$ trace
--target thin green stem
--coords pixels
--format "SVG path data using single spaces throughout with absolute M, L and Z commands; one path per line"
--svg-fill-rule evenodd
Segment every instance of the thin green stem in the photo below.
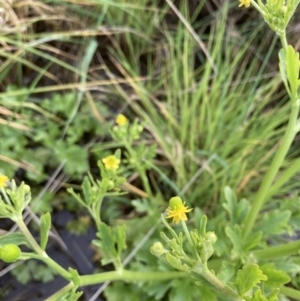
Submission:
M 101 222 L 101 216 L 100 214 L 101 210 L 100 210 L 101 208 L 102 200 L 100 201 L 98 200 L 96 204 L 95 209 L 93 213 L 93 214 L 97 228 L 98 229 L 99 229 Z
M 294 100 L 292 95 L 289 95 L 292 97 L 291 102 L 291 111 L 287 127 L 284 135 L 280 145 L 272 162 L 262 182 L 256 195 L 249 215 L 245 222 L 245 225 L 243 231 L 243 236 L 246 237 L 248 236 L 261 209 L 265 201 L 271 186 L 278 171 L 281 166 L 298 130 L 297 122 L 299 111 L 299 104 L 295 98 Z M 286 32 L 280 34 L 280 38 L 282 46 L 285 52 L 287 48 Z
M 284 171 L 280 176 L 280 177 L 271 187 L 267 194 L 266 199 L 270 199 L 276 192 L 278 192 L 281 187 L 297 173 L 300 169 L 300 159 L 296 160 L 294 160 L 291 166 Z
M 194 248 L 194 245 L 189 231 L 186 225 L 185 221 L 181 221 L 181 224 L 185 233 L 186 236 L 191 247 Z
M 289 256 L 292 255 L 298 254 L 300 249 L 300 240 L 298 240 L 293 242 L 282 245 L 271 247 L 269 247 L 263 250 L 254 251 L 253 253 L 256 258 L 259 259 L 271 259 Z
M 260 13 L 263 17 L 265 16 L 265 12 L 263 10 L 255 1 L 251 1 L 251 3 Z
M 280 36 L 280 40 L 283 48 L 286 53 L 286 50 L 288 46 L 288 45 L 285 32 L 283 33 L 282 33 L 278 36 Z
M 300 291 L 289 287 L 284 286 L 280 288 L 280 293 L 288 297 L 292 298 L 296 300 L 300 300 Z
M 121 280 L 124 281 L 163 281 L 178 278 L 188 277 L 188 273 L 182 272 L 139 272 L 124 270 L 121 271 L 117 271 L 107 272 L 90 275 L 85 275 L 80 277 L 82 286 L 97 284 L 107 281 Z
M 24 260 L 33 259 L 37 259 L 42 261 L 63 277 L 70 281 L 71 277 L 70 273 L 66 270 L 60 265 L 53 260 L 44 252 L 44 254 L 40 255 L 33 253 L 22 253 L 22 258 L 20 258 Z
M 28 229 L 26 225 L 23 221 L 22 216 L 19 216 L 15 221 L 17 224 L 19 228 L 26 238 L 32 248 L 35 252 L 41 256 L 43 256 L 45 252 L 44 252 L 36 241 L 34 237 L 32 235 Z
M 218 278 L 206 267 L 201 264 L 198 264 L 192 271 L 200 275 L 213 286 L 215 287 L 218 292 L 224 294 L 229 297 L 233 301 L 243 301 L 243 299 L 235 292 Z
M 48 298 L 44 300 L 47 301 L 55 301 L 59 300 L 59 298 L 63 297 L 65 294 L 75 287 L 75 286 L 71 281 L 70 283 L 61 289 L 51 296 Z
M 40 260 L 44 261 L 46 264 L 54 270 L 58 272 L 61 276 L 70 281 L 71 277 L 70 273 L 57 263 L 53 260 L 45 253 L 45 254 Z
M 2 188 L 1 186 L 0 191 L 1 192 L 3 197 L 4 197 L 5 201 L 8 205 L 12 206 L 12 204 L 8 196 L 7 195 L 6 191 L 3 186 Z
M 190 245 L 196 258 L 199 260 L 200 260 L 199 254 L 197 253 L 196 248 L 193 242 L 192 238 L 188 229 L 186 225 L 185 221 L 181 221 L 181 225 L 182 225 L 184 231 Z
M 284 135 L 280 146 L 276 153 L 276 154 L 261 184 L 253 202 L 251 210 L 249 215 L 245 222 L 245 225 L 243 231 L 243 236 L 247 237 L 250 232 L 259 213 L 265 201 L 266 195 L 267 195 L 275 177 L 284 160 L 285 157 L 292 143 L 297 132 L 297 122 L 299 110 L 299 105 L 292 101 L 291 111 L 289 121 Z
M 143 183 L 143 185 L 149 198 L 151 199 L 152 195 L 152 192 L 150 187 L 149 182 L 146 176 L 145 169 L 140 165 L 142 164 L 138 163 L 136 164 L 135 165 L 136 169 Z M 125 140 L 124 139 L 124 144 L 131 158 L 135 159 L 135 152 L 133 148 L 131 147 L 132 143 L 132 142 Z

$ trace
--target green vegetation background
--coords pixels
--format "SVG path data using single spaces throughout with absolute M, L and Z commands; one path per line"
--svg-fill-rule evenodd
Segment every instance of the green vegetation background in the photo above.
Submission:
M 252 192 L 256 191 L 276 149 L 288 116 L 288 102 L 278 71 L 278 39 L 268 28 L 253 9 L 237 9 L 238 2 L 206 1 L 175 1 L 175 10 L 171 1 L 146 0 L 28 1 L 12 1 L 0 1 L 1 31 L 0 64 L 0 173 L 30 184 L 36 198 L 31 207 L 32 215 L 66 208 L 77 214 L 78 221 L 69 225 L 72 232 L 82 232 L 91 225 L 79 212 L 79 208 L 65 191 L 66 187 L 78 188 L 84 175 L 89 171 L 98 177 L 97 161 L 124 146 L 110 138 L 109 132 L 118 113 L 124 113 L 133 122 L 136 118 L 146 127 L 138 144 L 156 145 L 155 160 L 149 163 L 148 179 L 154 196 L 148 201 L 142 182 L 135 173 L 129 174 L 126 187 L 129 193 L 107 203 L 103 215 L 108 224 L 123 223 L 127 224 L 128 252 L 145 237 L 167 205 L 168 198 L 181 194 L 189 205 L 215 219 L 215 225 L 222 228 L 224 188 L 227 184 L 242 197 L 251 198 Z M 265 210 L 292 210 L 292 226 L 297 230 L 299 200 L 296 191 L 300 177 L 299 143 L 296 139 L 279 175 L 277 184 L 269 193 L 269 198 L 273 198 L 272 208 L 266 206 Z M 170 300 L 180 300 L 179 284 L 175 280 L 166 285 L 135 288 L 135 295 L 130 287 L 117 283 L 106 294 L 109 300 L 138 300 L 160 300 L 168 291 Z M 152 240 L 148 238 L 130 266 L 145 271 L 159 263 L 148 253 Z M 297 31 L 300 14 L 296 15 L 288 35 L 298 52 L 300 47 Z M 201 294 L 210 300 L 214 297 L 208 291 Z M 192 296 L 184 296 L 185 300 L 192 300 Z M 279 234 L 290 229 L 280 229 Z

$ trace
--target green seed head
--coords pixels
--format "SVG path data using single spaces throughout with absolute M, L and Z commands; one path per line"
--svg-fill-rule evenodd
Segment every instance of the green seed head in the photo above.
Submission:
M 11 263 L 16 261 L 20 258 L 21 254 L 21 250 L 20 249 L 17 245 L 11 244 L 6 244 L 8 245 L 4 245 L 1 249 L 0 247 L 0 259 L 7 263 Z
M 183 205 L 183 202 L 181 198 L 177 196 L 176 197 L 172 197 L 169 201 L 169 207 L 173 210 L 177 209 L 178 208 Z

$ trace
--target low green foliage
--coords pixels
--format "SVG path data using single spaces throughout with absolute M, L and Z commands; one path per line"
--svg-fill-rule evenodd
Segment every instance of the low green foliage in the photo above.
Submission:
M 18 281 L 23 284 L 27 284 L 30 280 L 34 280 L 44 282 L 49 282 L 53 280 L 57 274 L 55 271 L 45 265 L 34 260 L 30 260 L 25 263 L 17 266 L 12 270 L 12 273 L 17 280 Z

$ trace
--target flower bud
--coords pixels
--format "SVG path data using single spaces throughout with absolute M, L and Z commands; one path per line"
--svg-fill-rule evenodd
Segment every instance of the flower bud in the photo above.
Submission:
M 30 186 L 25 184 L 24 187 L 24 193 L 27 194 L 30 192 Z
M 217 237 L 214 232 L 209 231 L 209 232 L 206 233 L 205 238 L 207 240 L 211 243 L 213 244 L 217 241 Z
M 21 250 L 20 249 L 17 245 L 13 244 L 6 244 L 8 245 L 4 245 L 1 249 L 0 247 L 0 259 L 7 263 L 11 263 L 16 261 L 20 258 L 21 254 Z
M 169 207 L 173 210 L 174 210 L 180 207 L 181 205 L 182 207 L 183 202 L 181 198 L 177 196 L 176 197 L 172 197 L 169 201 Z
M 110 190 L 114 188 L 115 186 L 115 185 L 114 181 L 110 180 L 108 182 L 108 189 Z
M 155 242 L 150 249 L 150 252 L 154 255 L 158 257 L 159 257 L 166 252 L 165 251 L 163 244 L 159 242 Z

